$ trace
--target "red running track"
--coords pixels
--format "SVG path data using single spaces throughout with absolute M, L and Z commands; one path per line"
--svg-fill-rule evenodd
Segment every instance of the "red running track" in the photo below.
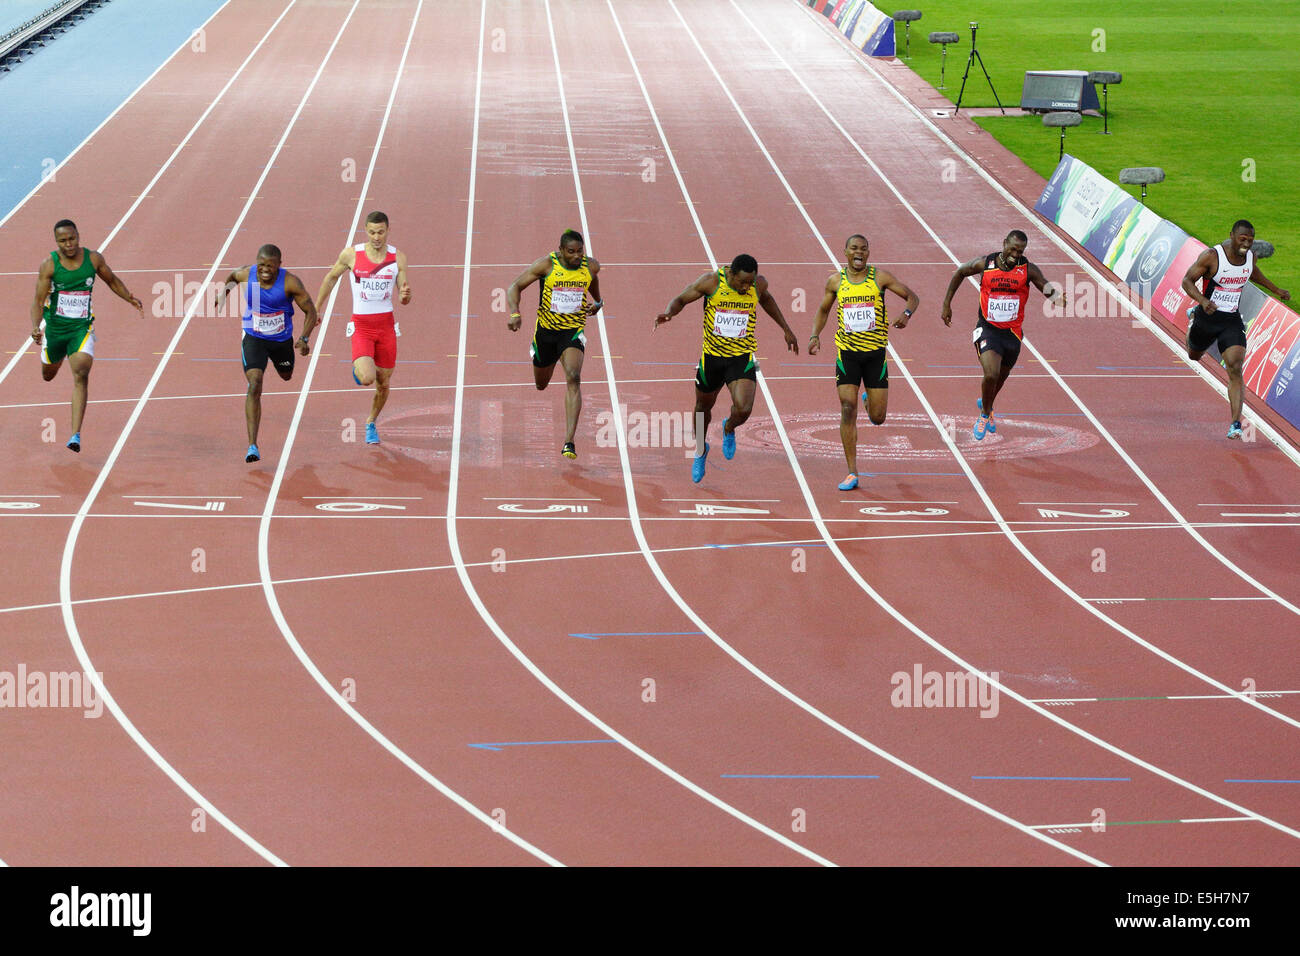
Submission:
M 1016 199 L 1031 176 L 980 141 L 993 181 L 885 85 L 890 68 L 862 62 L 797 3 L 773 0 L 726 8 L 729 30 L 717 31 L 717 2 L 492 0 L 452 18 L 424 4 L 233 3 L 208 24 L 207 54 L 179 53 L 0 233 L 6 296 L 25 303 L 47 225 L 74 208 L 83 235 L 151 306 L 143 320 L 101 294 L 100 344 L 81 456 L 63 450 L 68 380 L 42 386 L 30 348 L 0 382 L 7 432 L 36 450 L 3 470 L 4 518 L 27 552 L 4 595 L 2 670 L 99 671 L 117 709 L 91 720 L 72 708 L 5 710 L 2 727 L 22 759 L 7 763 L 0 792 L 0 858 L 11 864 L 998 864 L 1243 865 L 1298 861 L 1296 626 L 1295 462 L 1273 444 L 1222 441 L 1223 399 L 1149 330 L 1115 317 L 1080 344 L 1079 320 L 1030 316 L 1028 353 L 999 401 L 1000 431 L 977 445 L 969 436 L 977 376 L 966 339 L 975 293 L 960 291 L 952 330 L 936 317 L 953 264 L 995 247 L 1010 227 L 1030 230 L 1030 254 L 1052 280 L 1093 281 Z M 751 251 L 802 342 L 843 235 L 870 236 L 875 260 L 918 290 L 923 307 L 893 339 L 889 422 L 861 429 L 864 488 L 844 494 L 830 358 L 783 353 L 775 327 L 760 325 L 761 395 L 731 463 L 714 454 L 703 484 L 690 483 L 688 451 L 653 441 L 647 425 L 686 417 L 698 347 L 697 305 L 653 335 L 653 315 L 712 262 Z M 410 261 L 415 300 L 403 311 L 399 366 L 377 449 L 355 440 L 370 399 L 351 384 L 340 304 L 290 382 L 267 387 L 259 464 L 245 466 L 235 324 L 165 291 L 221 275 L 273 241 L 311 292 L 368 209 L 384 208 Z M 501 290 L 569 226 L 585 229 L 609 310 L 589 328 L 578 462 L 562 460 L 563 385 L 533 389 L 525 334 L 506 330 Z M 896 707 L 897 674 L 978 670 L 997 683 L 983 707 Z M 61 439 L 37 444 L 51 418 Z

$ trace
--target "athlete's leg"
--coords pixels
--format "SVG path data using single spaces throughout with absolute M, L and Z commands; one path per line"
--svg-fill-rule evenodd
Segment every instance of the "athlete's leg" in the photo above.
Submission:
M 576 429 L 580 415 L 582 403 L 580 387 L 581 383 L 581 372 L 585 354 L 583 350 L 578 348 L 567 348 L 560 356 L 566 379 L 565 407 L 566 411 L 566 443 L 572 443 L 575 437 Z
M 261 401 L 264 373 L 264 369 L 250 368 L 245 370 L 246 379 L 248 383 L 246 394 L 245 409 L 249 445 L 256 445 L 260 426 L 261 408 Z
M 1244 360 L 1246 349 L 1241 346 L 1234 345 L 1228 348 L 1222 355 L 1228 378 L 1228 395 L 1230 407 L 1231 421 L 1236 422 L 1240 421 L 1242 412 L 1244 392 L 1243 371 Z
M 93 356 L 85 352 L 75 352 L 68 357 L 69 365 L 74 377 L 74 384 L 71 409 L 72 420 L 71 421 L 72 433 L 75 435 L 80 433 L 88 398 L 88 379 L 93 363 Z
M 1002 368 L 1002 356 L 992 348 L 978 354 L 983 374 L 981 392 L 983 416 L 992 416 L 994 400 L 1006 378 Z
M 867 396 L 867 410 L 870 421 L 875 425 L 881 425 L 885 423 L 889 388 L 869 388 L 866 390 Z
M 696 388 L 693 421 L 695 427 L 696 455 L 702 454 L 709 424 L 712 417 L 712 410 L 716 402 L 721 389 L 720 387 L 710 392 L 703 392 Z
M 60 360 L 51 364 L 42 363 L 41 370 L 43 380 L 48 382 L 54 379 L 62 365 L 62 358 Z
M 840 435 L 849 472 L 856 474 L 857 415 L 857 386 L 853 384 L 836 386 L 841 408 Z
M 749 418 L 752 412 L 756 388 L 756 381 L 740 377 L 727 384 L 732 400 L 732 406 L 728 415 L 726 423 L 732 433 Z
M 370 356 L 363 355 L 354 360 L 353 365 L 355 378 L 363 386 L 375 385 L 377 368 L 374 359 Z
M 370 417 L 367 419 L 367 423 L 374 423 L 388 400 L 390 389 L 390 380 L 394 370 L 389 368 L 375 367 L 375 389 Z

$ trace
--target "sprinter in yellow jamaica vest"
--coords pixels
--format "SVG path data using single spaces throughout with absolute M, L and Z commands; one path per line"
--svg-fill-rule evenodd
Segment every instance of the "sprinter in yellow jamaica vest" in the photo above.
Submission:
M 919 304 L 919 297 L 890 273 L 868 266 L 869 244 L 864 236 L 856 233 L 845 242 L 845 267 L 829 276 L 807 351 L 814 356 L 820 349 L 820 333 L 826 324 L 832 305 L 838 302 L 835 337 L 836 355 L 836 383 L 841 409 L 840 432 L 849 474 L 837 487 L 843 491 L 857 489 L 859 475 L 856 458 L 857 436 L 857 388 L 865 387 L 862 398 L 872 424 L 882 425 L 886 418 L 888 394 L 887 351 L 889 323 L 883 293 L 888 290 L 906 300 L 906 306 L 893 327 L 903 329 Z
M 93 329 L 94 317 L 91 295 L 95 277 L 102 279 L 114 293 L 142 312 L 142 303 L 130 293 L 99 253 L 80 246 L 78 229 L 72 221 L 65 219 L 55 224 L 54 237 L 58 248 L 50 253 L 39 269 L 34 301 L 31 310 L 33 341 L 41 347 L 42 378 L 49 382 L 57 375 L 64 358 L 68 358 L 74 379 L 71 413 L 71 436 L 66 446 L 74 452 L 82 450 L 80 432 L 88 397 L 88 379 L 93 363 L 95 336 Z
M 694 410 L 696 453 L 692 468 L 692 480 L 697 483 L 703 479 L 709 447 L 706 436 L 712 409 L 724 384 L 728 387 L 732 400 L 730 412 L 722 424 L 724 457 L 729 460 L 734 457 L 736 446 L 735 429 L 748 419 L 752 411 L 757 375 L 755 325 L 758 305 L 782 328 L 788 350 L 798 353 L 797 338 L 789 327 L 768 287 L 766 279 L 757 273 L 758 265 L 753 255 L 740 254 L 726 268 L 704 274 L 671 301 L 665 312 L 658 315 L 654 328 L 669 321 L 691 302 L 703 298 L 703 348 L 695 379 L 696 398 Z
M 585 320 L 603 307 L 598 284 L 599 262 L 584 255 L 584 237 L 574 229 L 562 233 L 558 250 L 536 261 L 516 279 L 507 291 L 507 302 L 511 311 L 508 328 L 517 332 L 522 322 L 519 306 L 521 292 L 535 281 L 541 280 L 541 291 L 531 352 L 537 390 L 544 390 L 550 382 L 557 360 L 563 367 L 566 379 L 566 435 L 562 450 L 563 457 L 576 460 L 575 433 L 581 410 L 580 380 L 585 350 Z

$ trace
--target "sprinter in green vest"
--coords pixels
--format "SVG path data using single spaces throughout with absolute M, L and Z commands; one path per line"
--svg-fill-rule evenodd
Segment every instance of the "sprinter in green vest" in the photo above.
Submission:
M 72 435 L 66 446 L 76 453 L 81 449 L 80 431 L 88 396 L 88 379 L 93 362 L 95 337 L 93 329 L 94 317 L 91 298 L 95 276 L 101 278 L 113 292 L 142 312 L 142 303 L 128 291 L 120 278 L 115 275 L 99 253 L 81 247 L 77 228 L 73 222 L 65 219 L 55 224 L 54 235 L 58 247 L 41 265 L 31 312 L 33 341 L 41 346 L 42 376 L 45 381 L 53 380 L 67 356 L 74 378 L 71 425 Z

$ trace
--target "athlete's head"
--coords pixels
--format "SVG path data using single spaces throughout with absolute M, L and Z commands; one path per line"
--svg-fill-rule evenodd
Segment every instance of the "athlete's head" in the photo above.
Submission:
M 576 269 L 581 266 L 585 247 L 585 242 L 581 233 L 570 228 L 561 235 L 559 246 L 559 253 L 566 267 L 570 269 Z
M 756 281 L 758 265 L 756 259 L 751 255 L 741 253 L 734 258 L 727 270 L 727 281 L 729 286 L 738 293 L 747 293 Z
M 68 219 L 62 219 L 56 223 L 53 230 L 56 243 L 64 256 L 70 258 L 75 257 L 79 250 L 79 233 L 74 222 Z
M 1012 230 L 1007 234 L 1003 244 L 1003 254 L 1010 259 L 1014 259 L 1022 256 L 1027 246 L 1027 236 L 1022 230 Z
M 869 251 L 869 243 L 865 236 L 855 233 L 846 240 L 845 249 L 845 255 L 848 266 L 857 273 L 863 271 L 866 267 Z
M 383 212 L 376 210 L 367 215 L 365 223 L 365 230 L 370 244 L 374 249 L 382 248 L 386 243 L 386 239 L 389 228 L 389 219 Z
M 1238 252 L 1243 254 L 1251 249 L 1254 239 L 1254 226 L 1247 220 L 1242 219 L 1234 223 L 1231 233 L 1231 242 Z
M 274 282 L 280 270 L 282 254 L 278 246 L 271 244 L 266 244 L 258 249 L 256 268 L 258 283 L 267 284 Z

